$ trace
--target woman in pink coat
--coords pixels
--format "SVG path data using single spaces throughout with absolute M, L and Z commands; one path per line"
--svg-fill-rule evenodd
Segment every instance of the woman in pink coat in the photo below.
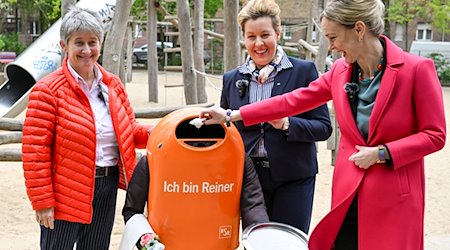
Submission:
M 242 120 L 247 126 L 304 112 L 332 100 L 341 132 L 341 138 L 333 177 L 331 210 L 319 223 L 310 235 L 309 248 L 315 250 L 343 249 L 376 250 L 384 249 L 395 250 L 424 249 L 424 195 L 425 191 L 424 156 L 439 150 L 444 146 L 446 137 L 442 90 L 432 60 L 406 53 L 382 34 L 384 27 L 383 18 L 384 6 L 381 0 L 362 0 L 339 1 L 329 1 L 321 17 L 322 30 L 329 41 L 329 48 L 341 53 L 343 58 L 335 62 L 331 70 L 305 88 L 301 88 L 280 96 L 242 107 L 238 110 L 225 110 L 215 107 L 203 110 L 200 116 L 209 118 L 203 123 L 210 124 Z

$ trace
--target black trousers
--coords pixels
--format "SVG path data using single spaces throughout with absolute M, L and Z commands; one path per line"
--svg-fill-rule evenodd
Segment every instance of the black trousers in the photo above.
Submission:
M 93 216 L 91 224 L 84 224 L 59 220 L 54 221 L 54 230 L 41 226 L 41 233 L 40 246 L 42 250 L 72 250 L 76 242 L 76 250 L 109 250 L 110 239 L 114 221 L 118 187 L 119 171 L 115 171 L 115 173 L 105 177 L 95 179 L 95 183 L 94 198 L 92 203 L 93 207 Z
M 339 231 L 334 243 L 335 247 L 335 250 L 358 250 L 358 223 L 357 198 L 356 194 L 352 202 L 347 213 L 342 225 Z

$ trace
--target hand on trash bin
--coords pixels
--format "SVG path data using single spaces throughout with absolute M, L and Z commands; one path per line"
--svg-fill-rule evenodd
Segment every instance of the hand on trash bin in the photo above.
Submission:
M 198 129 L 200 129 L 203 124 L 203 121 L 207 119 L 205 118 L 196 118 L 192 120 L 188 123 L 194 126 Z
M 205 110 L 201 111 L 200 116 L 202 118 L 206 118 L 206 120 L 202 122 L 206 125 L 219 124 L 225 123 L 226 121 L 226 110 L 221 108 L 221 107 L 216 106 L 212 106 L 212 107 L 204 109 Z

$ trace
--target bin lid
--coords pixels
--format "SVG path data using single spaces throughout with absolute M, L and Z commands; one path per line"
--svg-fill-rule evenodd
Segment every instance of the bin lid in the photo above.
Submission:
M 308 238 L 306 234 L 300 230 L 296 228 L 286 224 L 282 223 L 270 222 L 262 223 L 247 227 L 242 234 L 242 241 L 245 249 L 250 250 L 274 250 L 278 249 L 289 250 L 308 250 Z

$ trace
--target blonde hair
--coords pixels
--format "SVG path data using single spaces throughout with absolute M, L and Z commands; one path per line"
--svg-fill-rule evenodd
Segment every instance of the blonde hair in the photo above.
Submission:
M 280 9 L 277 3 L 273 0 L 250 0 L 241 10 L 238 15 L 238 21 L 243 33 L 245 33 L 245 25 L 248 20 L 255 20 L 261 17 L 267 17 L 271 18 L 273 27 L 276 32 L 281 33 L 281 26 Z
M 356 22 L 360 21 L 364 22 L 370 32 L 377 36 L 383 34 L 384 30 L 384 14 L 385 6 L 381 0 L 330 0 L 321 15 L 321 19 L 324 17 L 331 21 L 334 21 L 340 24 L 348 27 L 353 28 Z

